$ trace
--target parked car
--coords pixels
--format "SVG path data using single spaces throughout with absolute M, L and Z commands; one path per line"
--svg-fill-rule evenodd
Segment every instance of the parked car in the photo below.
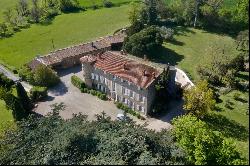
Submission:
M 117 119 L 121 121 L 126 120 L 126 118 L 124 114 L 117 114 Z

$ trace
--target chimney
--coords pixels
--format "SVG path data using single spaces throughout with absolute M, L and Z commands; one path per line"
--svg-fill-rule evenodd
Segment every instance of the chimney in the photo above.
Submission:
M 94 43 L 92 42 L 91 41 L 91 46 L 94 47 Z
M 120 51 L 121 55 L 124 55 L 124 51 L 122 50 Z
M 123 65 L 123 69 L 126 70 L 128 70 L 128 68 L 126 64 L 128 63 L 126 61 Z
M 143 72 L 143 76 L 146 76 L 146 70 L 144 68 Z

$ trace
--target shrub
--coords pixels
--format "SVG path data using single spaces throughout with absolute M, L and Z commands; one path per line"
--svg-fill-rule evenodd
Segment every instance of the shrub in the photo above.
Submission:
M 74 76 L 71 76 L 71 82 L 74 86 L 78 88 L 82 91 L 81 89 L 84 89 L 86 86 L 84 82 L 78 77 L 76 75 L 72 75 Z
M 236 100 L 240 99 L 240 94 L 239 93 L 235 93 L 233 96 L 235 100 Z
M 30 91 L 30 96 L 33 102 L 34 101 L 39 101 L 44 98 L 47 97 L 47 88 L 45 87 L 34 86 Z
M 106 94 L 101 94 L 97 97 L 102 100 L 107 100 L 107 98 Z
M 103 2 L 104 7 L 105 7 L 109 8 L 113 6 L 113 3 L 111 1 L 105 0 Z
M 54 86 L 60 82 L 60 79 L 54 70 L 53 70 L 49 67 L 42 65 L 41 65 L 37 67 L 34 72 L 34 77 L 35 85 L 39 86 L 50 87 Z
M 18 73 L 22 80 L 26 81 L 31 84 L 33 85 L 35 84 L 34 75 L 34 74 L 28 66 L 25 65 L 21 67 L 18 71 Z

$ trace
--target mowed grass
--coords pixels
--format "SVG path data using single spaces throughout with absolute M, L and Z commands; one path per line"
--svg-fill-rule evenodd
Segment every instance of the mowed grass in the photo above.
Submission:
M 235 46 L 235 42 L 234 39 L 228 36 L 211 33 L 201 30 L 191 28 L 177 27 L 176 29 L 177 33 L 174 37 L 176 41 L 169 43 L 165 43 L 163 51 L 159 53 L 160 61 L 169 62 L 173 65 L 175 65 L 180 68 L 189 73 L 192 78 L 192 81 L 195 82 L 199 79 L 196 69 L 199 64 L 206 63 L 205 51 L 208 46 L 215 43 L 216 44 L 222 46 L 226 45 L 226 48 L 231 48 L 229 52 L 231 56 L 237 55 L 237 51 L 234 50 Z M 238 149 L 242 152 L 243 156 L 249 160 L 249 116 L 245 114 L 248 109 L 249 92 L 243 91 L 234 90 L 226 94 L 220 96 L 221 102 L 217 104 L 220 111 L 214 113 L 209 121 L 207 121 L 211 127 L 215 130 L 221 131 L 225 137 L 234 139 L 236 141 Z M 239 77 L 245 81 L 249 81 L 248 79 L 249 73 L 247 72 L 242 72 Z M 234 94 L 239 92 L 241 100 L 234 100 Z M 224 105 L 229 102 L 231 107 L 230 109 Z
M 164 43 L 164 45 L 167 50 L 163 53 L 161 54 L 163 61 L 166 57 L 166 60 L 169 60 L 170 64 L 175 65 L 176 65 L 182 69 L 189 72 L 191 75 L 194 81 L 198 80 L 198 73 L 197 75 L 196 69 L 198 65 L 203 63 L 203 62 L 206 58 L 205 50 L 210 46 L 215 44 L 219 45 L 223 47 L 226 44 L 227 48 L 231 48 L 235 47 L 235 43 L 234 39 L 228 36 L 220 35 L 212 33 L 207 32 L 207 31 L 195 29 L 193 28 L 177 27 L 176 29 L 175 27 L 176 34 L 174 37 L 174 41 L 170 43 Z M 231 51 L 230 55 L 234 55 L 238 52 L 232 48 Z
M 87 8 L 89 8 L 93 6 L 94 5 L 96 5 L 102 7 L 103 5 L 103 0 L 78 0 L 79 4 L 84 7 Z M 131 2 L 135 0 L 108 0 L 111 2 L 115 5 L 117 5 L 126 4 Z
M 1 133 L 9 127 L 9 125 L 13 124 L 14 123 L 11 111 L 10 111 L 6 109 L 4 101 L 0 100 L 0 135 L 1 137 Z
M 20 32 L 17 33 L 12 37 L 0 40 L 0 61 L 10 66 L 17 68 L 33 59 L 36 55 L 43 55 L 53 50 L 52 39 L 56 49 L 67 47 L 71 45 L 78 44 L 82 42 L 90 41 L 106 35 L 111 34 L 116 30 L 125 26 L 129 25 L 128 14 L 128 5 L 124 5 L 120 7 L 107 8 L 103 8 L 98 10 L 89 10 L 85 12 L 67 14 L 63 14 L 58 16 L 48 25 L 33 24 L 30 29 L 24 29 Z

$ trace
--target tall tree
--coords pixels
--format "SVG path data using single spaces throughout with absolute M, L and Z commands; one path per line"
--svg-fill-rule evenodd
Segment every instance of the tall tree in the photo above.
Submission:
M 196 116 L 200 118 L 203 118 L 206 114 L 209 111 L 213 110 L 215 106 L 215 102 L 216 103 L 213 97 L 214 96 L 213 93 L 212 89 L 209 88 L 208 85 L 207 81 L 199 81 L 196 86 L 184 91 L 184 100 L 185 102 L 183 107 L 187 112 L 188 113 Z
M 30 112 L 32 107 L 31 101 L 27 94 L 26 90 L 24 88 L 20 82 L 17 82 L 16 85 L 17 95 L 23 107 L 26 111 L 26 112 Z
M 17 5 L 16 6 L 16 10 L 18 14 L 18 15 L 23 16 L 28 16 L 29 12 L 29 8 L 27 0 L 19 0 Z
M 38 0 L 32 0 L 32 4 L 31 15 L 32 20 L 37 23 L 40 21 L 41 14 L 41 10 L 39 6 Z

